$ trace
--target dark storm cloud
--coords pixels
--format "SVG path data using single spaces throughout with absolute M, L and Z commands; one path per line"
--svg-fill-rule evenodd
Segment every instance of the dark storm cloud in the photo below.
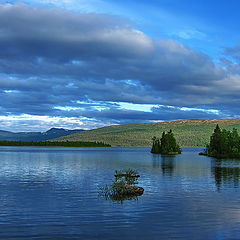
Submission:
M 172 105 L 177 106 L 193 106 L 216 107 L 221 109 L 220 105 L 231 106 L 232 96 L 238 97 L 239 83 L 239 65 L 223 60 L 220 66 L 213 63 L 211 59 L 206 55 L 193 50 L 174 40 L 162 39 L 152 39 L 145 34 L 133 28 L 127 20 L 115 16 L 103 14 L 81 14 L 55 9 L 47 10 L 21 5 L 0 5 L 0 85 L 1 109 L 2 113 L 20 114 L 24 113 L 33 114 L 71 116 L 81 116 L 102 119 L 118 119 L 122 121 L 170 119 L 204 118 L 218 117 L 214 114 L 200 111 L 183 111 L 179 108 L 155 110 L 148 112 L 122 110 L 117 106 L 110 105 L 104 110 L 100 111 L 92 106 L 79 104 L 79 101 L 99 101 L 105 106 L 108 101 L 115 102 L 123 102 Z M 82 111 L 63 111 L 55 106 L 66 107 L 80 107 Z M 233 50 L 227 49 L 227 53 L 233 56 Z
M 219 118 L 219 114 L 216 112 L 206 111 L 199 109 L 184 109 L 177 107 L 170 107 L 164 106 L 154 107 L 151 112 L 138 111 L 134 110 L 130 110 L 122 109 L 116 106 L 108 106 L 108 108 L 101 110 L 91 109 L 87 111 L 85 110 L 80 111 L 78 110 L 69 111 L 65 116 L 74 116 L 76 117 L 80 115 L 89 118 L 95 118 L 104 122 L 104 121 L 116 119 L 112 123 L 118 123 L 122 124 L 131 123 L 142 123 L 150 121 L 156 121 L 160 119 L 162 120 L 183 119 L 212 119 Z

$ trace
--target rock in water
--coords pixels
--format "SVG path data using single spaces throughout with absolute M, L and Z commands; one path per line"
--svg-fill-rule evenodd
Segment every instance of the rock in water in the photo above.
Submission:
M 138 186 L 134 186 L 126 184 L 125 186 L 126 190 L 125 188 L 126 192 L 124 193 L 127 195 L 134 195 L 139 196 L 143 194 L 144 190 L 144 188 Z

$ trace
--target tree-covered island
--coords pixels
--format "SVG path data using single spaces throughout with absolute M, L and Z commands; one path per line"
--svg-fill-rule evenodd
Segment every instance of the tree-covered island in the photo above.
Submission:
M 151 153 L 160 154 L 172 155 L 173 154 L 181 154 L 181 149 L 177 143 L 172 131 L 171 129 L 170 131 L 166 133 L 164 132 L 163 131 L 162 136 L 160 139 L 155 137 L 152 138 L 153 142 L 152 146 Z
M 210 136 L 210 141 L 207 145 L 205 151 L 205 152 L 199 154 L 201 155 L 205 155 L 210 157 L 221 158 L 240 158 L 240 137 L 237 131 L 234 127 L 232 131 L 227 131 L 229 130 L 222 129 L 217 125 L 211 137 Z

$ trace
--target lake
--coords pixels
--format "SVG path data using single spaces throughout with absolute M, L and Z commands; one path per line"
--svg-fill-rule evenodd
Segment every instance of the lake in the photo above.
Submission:
M 218 160 L 197 154 L 203 149 L 195 148 L 184 148 L 182 154 L 177 156 L 168 156 L 154 155 L 149 152 L 150 148 L 139 147 L 87 148 L 64 148 L 24 147 L 0 147 L 0 239 L 7 240 L 14 239 L 63 240 L 80 239 L 84 240 L 101 239 L 107 240 L 124 239 L 163 240 L 167 239 L 202 240 L 223 240 L 240 239 L 240 191 L 239 187 L 240 167 L 240 160 Z M 99 187 L 111 184 L 115 169 L 132 168 L 138 170 L 141 176 L 138 185 L 144 187 L 145 193 L 136 200 L 127 200 L 123 202 L 114 202 L 99 195 Z

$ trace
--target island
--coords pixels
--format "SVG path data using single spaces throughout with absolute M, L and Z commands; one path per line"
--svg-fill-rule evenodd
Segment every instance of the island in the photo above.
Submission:
M 110 199 L 113 201 L 117 201 L 122 202 L 125 200 L 129 200 L 136 199 L 144 193 L 144 188 L 137 186 L 138 182 L 137 180 L 140 176 L 136 170 L 132 169 L 128 168 L 130 169 L 120 170 L 116 170 L 115 173 L 115 179 L 111 185 L 107 185 L 104 187 L 99 189 L 101 190 L 100 194 L 104 196 L 105 196 L 106 199 Z
M 177 154 L 181 154 L 181 149 L 177 143 L 173 133 L 171 129 L 170 131 L 166 133 L 164 132 L 163 131 L 162 136 L 160 139 L 156 137 L 151 138 L 153 142 L 152 146 L 151 153 L 158 154 L 172 155 Z
M 221 158 L 240 158 L 240 137 L 237 131 L 234 127 L 232 131 L 230 131 L 225 129 L 221 129 L 217 123 L 213 133 L 210 138 L 210 142 L 206 145 L 206 148 L 204 152 L 200 153 L 200 155 L 205 155 L 210 157 Z

